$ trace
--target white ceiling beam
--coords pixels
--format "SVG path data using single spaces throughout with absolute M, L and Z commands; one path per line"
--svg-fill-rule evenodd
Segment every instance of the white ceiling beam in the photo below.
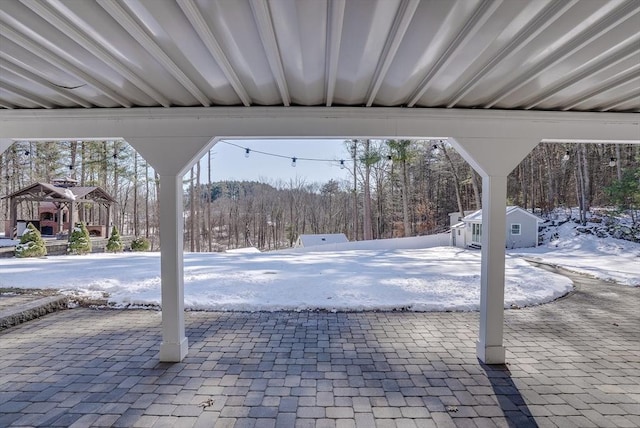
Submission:
M 57 93 L 68 100 L 87 108 L 92 108 L 91 104 L 82 98 L 74 94 L 69 90 L 54 84 L 40 76 L 30 71 L 26 70 L 12 62 L 10 58 L 4 52 L 0 52 L 0 68 L 4 69 L 13 73 L 16 75 L 45 87 Z
M 380 60 L 377 65 L 372 82 L 367 94 L 367 99 L 366 106 L 370 107 L 373 103 L 381 85 L 389 69 L 412 20 L 416 10 L 419 4 L 419 0 L 403 0 L 400 5 L 395 17 L 390 33 L 390 37 L 388 37 L 382 52 Z
M 209 107 L 211 103 L 207 96 L 201 91 L 181 69 L 125 10 L 120 2 L 113 0 L 97 0 L 98 4 L 104 9 L 148 52 L 197 100 L 204 106 Z
M 11 110 L 15 108 L 15 106 L 0 99 L 0 107 L 2 107 L 6 109 L 10 109 Z
M 251 106 L 251 99 L 234 69 L 201 13 L 196 4 L 191 0 L 178 0 L 179 5 L 185 15 L 216 62 L 219 66 L 232 87 L 240 99 L 244 106 Z
M 239 138 L 411 138 L 421 139 L 436 135 L 454 138 L 510 140 L 531 139 L 539 141 L 543 139 L 624 140 L 640 142 L 640 124 L 637 113 L 570 112 L 464 109 L 333 107 L 201 107 L 167 108 L 105 109 L 28 109 L 0 110 L 0 138 L 27 140 L 39 138 L 51 139 L 116 138 L 169 138 L 179 145 L 182 138 L 200 137 Z
M 624 61 L 636 56 L 640 53 L 638 42 L 640 41 L 640 33 L 637 36 L 630 39 L 626 47 L 621 49 L 612 49 L 613 53 L 610 52 L 596 57 L 569 73 L 553 85 L 547 88 L 544 92 L 535 94 L 522 102 L 527 110 L 534 108 L 555 95 L 559 92 L 573 85 L 582 80 L 590 77 L 597 73 L 601 73 L 611 68 Z
M 284 106 L 290 106 L 290 98 L 279 48 L 274 28 L 268 3 L 264 0 L 251 0 L 250 3 L 253 14 L 260 36 L 261 40 L 270 68 L 275 80 L 281 96 Z
M 426 75 L 411 96 L 407 106 L 412 107 L 420 100 L 429 87 L 433 78 L 445 68 L 452 60 L 456 52 L 466 44 L 481 28 L 498 8 L 503 0 L 482 0 L 478 5 L 469 19 L 461 29 L 457 32 L 456 36 Z
M 556 0 L 548 5 L 541 11 L 516 35 L 512 38 L 510 42 L 485 63 L 483 67 L 468 80 L 451 97 L 447 104 L 447 108 L 453 108 L 459 101 L 476 87 L 481 80 L 501 63 L 517 52 L 545 30 L 569 9 L 580 0 Z
M 169 107 L 171 104 L 169 100 L 123 64 L 104 48 L 95 42 L 95 41 L 60 17 L 59 14 L 52 10 L 48 6 L 33 0 L 19 0 L 26 6 L 52 25 L 57 28 L 71 38 L 76 43 L 88 51 L 123 77 L 134 85 L 148 96 L 164 107 Z
M 90 85 L 100 92 L 120 105 L 128 108 L 132 106 L 131 102 L 95 78 L 61 57 L 52 53 L 51 52 L 28 39 L 4 24 L 0 23 L 0 33 L 21 47 L 49 63 L 71 75 L 77 79 Z
M 560 48 L 550 54 L 546 59 L 536 62 L 535 65 L 513 79 L 507 84 L 503 86 L 491 96 L 491 101 L 483 106 L 483 108 L 491 108 L 510 95 L 530 82 L 535 79 L 546 70 L 573 54 L 598 38 L 604 35 L 609 31 L 640 12 L 640 2 L 636 1 L 634 2 L 626 2 L 590 27 L 576 36 Z
M 569 110 L 586 101 L 602 93 L 628 83 L 639 78 L 640 76 L 640 64 L 615 75 L 605 80 L 593 88 L 589 91 L 571 99 L 566 101 L 566 105 L 563 105 L 562 110 L 565 111 Z
M 326 48 L 325 65 L 326 63 L 325 79 L 326 107 L 332 106 L 337 76 L 340 50 L 346 0 L 329 0 L 327 5 L 328 25 L 326 36 Z
M 640 88 L 630 93 L 626 94 L 622 97 L 614 101 L 608 103 L 600 108 L 600 111 L 607 112 L 621 105 L 633 100 L 637 102 L 640 100 Z M 636 105 L 636 111 L 640 110 L 640 106 Z
M 8 92 L 12 93 L 32 102 L 44 108 L 50 109 L 54 107 L 53 104 L 43 98 L 8 83 L 0 80 L 0 88 Z

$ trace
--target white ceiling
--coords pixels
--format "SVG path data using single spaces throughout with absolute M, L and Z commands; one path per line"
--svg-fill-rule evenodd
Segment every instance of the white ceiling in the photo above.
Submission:
M 214 106 L 363 106 L 640 112 L 640 0 L 285 0 L 2 0 L 0 4 L 0 107 L 6 109 L 108 108 Z

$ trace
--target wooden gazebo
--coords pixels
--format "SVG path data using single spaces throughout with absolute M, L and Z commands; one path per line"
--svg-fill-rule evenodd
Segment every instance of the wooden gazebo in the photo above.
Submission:
M 91 235 L 108 238 L 111 213 L 111 206 L 117 201 L 104 190 L 97 186 L 76 186 L 76 180 L 65 178 L 53 180 L 52 183 L 36 182 L 2 198 L 9 200 L 10 214 L 9 221 L 5 228 L 12 238 L 19 234 L 18 223 L 22 222 L 25 226 L 30 222 L 37 226 L 43 235 L 55 235 L 60 236 L 71 230 L 73 226 L 78 205 L 87 203 L 99 206 L 98 215 L 94 216 L 92 212 L 89 219 L 83 218 Z M 38 202 L 38 219 L 29 219 L 21 220 L 17 219 L 18 207 L 23 202 Z

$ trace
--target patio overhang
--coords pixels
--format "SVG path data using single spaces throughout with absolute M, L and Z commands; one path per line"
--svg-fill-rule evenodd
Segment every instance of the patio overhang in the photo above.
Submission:
M 506 176 L 535 145 L 547 141 L 640 143 L 639 37 L 640 3 L 634 0 L 504 2 L 487 0 L 434 2 L 414 0 L 344 1 L 241 0 L 232 2 L 196 0 L 166 1 L 135 0 L 86 2 L 25 0 L 3 3 L 0 24 L 0 153 L 15 140 L 124 139 L 140 152 L 161 176 L 160 201 L 162 252 L 163 341 L 159 357 L 164 361 L 180 361 L 188 351 L 182 314 L 182 195 L 179 177 L 212 145 L 224 138 L 392 137 L 448 139 L 483 177 L 483 238 L 481 322 L 478 355 L 484 362 L 503 363 L 502 332 L 504 273 L 504 236 Z

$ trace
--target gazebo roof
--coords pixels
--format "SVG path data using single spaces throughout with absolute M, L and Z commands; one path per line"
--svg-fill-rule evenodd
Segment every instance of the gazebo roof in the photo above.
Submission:
M 2 197 L 2 199 L 9 198 L 16 198 L 25 199 L 30 197 L 42 201 L 89 201 L 105 203 L 114 203 L 117 201 L 104 190 L 98 186 L 78 187 L 59 187 L 49 183 L 40 182 L 36 182 L 9 195 Z

